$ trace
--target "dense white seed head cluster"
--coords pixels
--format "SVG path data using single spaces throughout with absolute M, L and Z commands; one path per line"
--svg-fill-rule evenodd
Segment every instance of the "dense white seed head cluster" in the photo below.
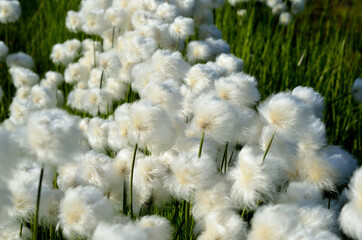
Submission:
M 350 237 L 361 238 L 362 185 L 356 159 L 340 147 L 328 144 L 325 126 L 323 122 L 324 98 L 311 88 L 299 86 L 292 90 L 273 94 L 262 101 L 258 88 L 258 79 L 243 72 L 244 61 L 230 53 L 230 46 L 221 39 L 221 33 L 213 24 L 213 9 L 222 5 L 224 0 L 83 0 L 78 11 L 69 11 L 66 18 L 66 27 L 73 32 L 85 32 L 95 38 L 82 40 L 73 39 L 54 45 L 50 57 L 53 62 L 66 68 L 63 73 L 48 71 L 43 78 L 34 72 L 34 62 L 31 57 L 21 52 L 8 55 L 8 47 L 0 41 L 0 61 L 6 60 L 16 92 L 9 109 L 9 117 L 0 126 L 0 211 L 0 228 L 6 239 L 15 236 L 12 224 L 2 221 L 11 218 L 23 224 L 33 220 L 36 206 L 39 175 L 41 168 L 45 169 L 40 201 L 39 222 L 42 227 L 55 227 L 68 239 L 172 239 L 178 233 L 173 222 L 159 216 L 144 215 L 153 207 L 161 209 L 168 208 L 176 201 L 185 207 L 195 219 L 195 236 L 202 239 L 339 239 L 338 219 L 343 232 Z M 284 24 L 291 20 L 284 1 L 266 0 Z M 305 0 L 292 0 L 291 11 L 295 14 L 304 8 Z M 360 103 L 361 82 L 358 78 L 352 88 L 353 97 Z M 131 207 L 137 220 L 122 216 Z

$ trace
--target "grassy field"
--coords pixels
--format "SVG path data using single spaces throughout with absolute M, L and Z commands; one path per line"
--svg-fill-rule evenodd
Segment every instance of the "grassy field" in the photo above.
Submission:
M 230 45 L 232 53 L 244 60 L 244 71 L 258 78 L 258 87 L 263 99 L 271 94 L 293 88 L 300 85 L 312 87 L 323 95 L 326 99 L 324 120 L 328 133 L 329 143 L 342 146 L 356 157 L 361 165 L 362 157 L 362 106 L 354 103 L 351 96 L 340 98 L 349 93 L 353 82 L 358 77 L 362 77 L 362 31 L 361 27 L 362 15 L 360 11 L 362 4 L 360 0 L 344 0 L 339 1 L 327 0 L 311 1 L 307 5 L 305 11 L 296 17 L 294 21 L 288 26 L 277 25 L 278 17 L 272 15 L 270 9 L 258 3 L 244 3 L 232 8 L 227 2 L 224 8 L 216 10 L 215 22 L 218 28 L 222 31 L 224 40 Z M 20 2 L 22 7 L 22 18 L 17 22 L 0 26 L 0 39 L 8 45 L 10 52 L 22 51 L 33 57 L 36 66 L 35 70 L 42 78 L 46 71 L 53 70 L 64 71 L 52 63 L 49 57 L 53 45 L 72 38 L 84 39 L 86 35 L 70 33 L 65 27 L 65 17 L 68 10 L 78 10 L 80 1 L 76 0 L 69 1 L 63 0 L 25 0 Z M 0 116 L 0 123 L 8 116 L 8 107 L 15 92 L 5 63 L 0 61 L 0 83 L 6 95 L 1 101 Z M 155 208 L 147 211 L 168 217 L 176 227 L 181 227 L 184 212 L 191 209 L 187 202 L 180 203 L 176 202 L 161 211 Z M 236 11 L 242 7 L 247 9 L 247 15 L 243 17 L 237 16 Z M 186 224 L 190 233 L 194 224 L 192 219 L 187 219 Z M 187 238 L 186 232 L 176 232 L 181 238 Z
M 362 107 L 354 102 L 351 96 L 335 101 L 336 99 L 349 93 L 354 80 L 362 74 L 362 60 L 361 56 L 362 44 L 362 30 L 360 26 L 362 15 L 357 9 L 362 9 L 362 2 L 357 0 L 345 1 L 319 0 L 321 1 L 310 1 L 304 12 L 295 17 L 295 21 L 287 27 L 277 24 L 278 18 L 272 15 L 270 9 L 257 3 L 257 9 L 251 4 L 239 4 L 236 9 L 227 4 L 223 9 L 219 9 L 216 13 L 216 26 L 222 30 L 223 37 L 230 45 L 233 53 L 245 61 L 245 72 L 257 77 L 259 89 L 264 98 L 275 92 L 283 91 L 300 85 L 312 87 L 323 95 L 326 99 L 324 121 L 327 127 L 329 140 L 331 144 L 341 145 L 359 159 L 361 164 L 362 150 Z M 242 7 L 247 8 L 247 16 L 242 18 L 236 15 L 236 10 Z
M 244 60 L 246 73 L 256 76 L 259 81 L 259 90 L 264 98 L 275 92 L 283 91 L 300 85 L 312 87 L 323 95 L 326 99 L 325 122 L 327 126 L 330 143 L 341 145 L 359 159 L 362 159 L 362 114 L 361 107 L 354 103 L 350 96 L 337 101 L 334 100 L 349 93 L 353 80 L 361 76 L 362 68 L 361 52 L 362 46 L 362 31 L 358 24 L 362 21 L 362 14 L 357 10 L 362 8 L 362 3 L 357 0 L 334 1 L 330 0 L 309 2 L 304 11 L 288 26 L 277 25 L 278 17 L 272 15 L 270 9 L 258 3 L 239 4 L 235 9 L 228 4 L 223 8 L 216 11 L 215 21 L 217 26 L 223 33 L 223 39 L 229 43 L 232 53 Z M 50 1 L 33 0 L 21 2 L 22 8 L 22 17 L 18 22 L 6 25 L 0 26 L 0 38 L 6 41 L 11 52 L 23 51 L 34 58 L 36 66 L 36 72 L 41 75 L 47 71 L 57 69 L 49 57 L 53 45 L 72 38 L 83 39 L 84 35 L 71 33 L 65 27 L 65 17 L 68 10 L 78 10 L 80 1 Z M 14 89 L 10 85 L 10 81 L 5 64 L 0 62 L 0 80 L 4 90 L 11 88 L 3 101 L 0 116 L 2 121 L 7 115 L 7 108 L 11 99 L 8 93 L 14 93 Z M 242 7 L 247 9 L 247 14 L 244 18 L 237 16 L 236 11 Z

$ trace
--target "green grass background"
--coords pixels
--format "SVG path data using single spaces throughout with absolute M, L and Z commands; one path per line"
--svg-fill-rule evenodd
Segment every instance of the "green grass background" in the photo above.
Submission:
M 227 3 L 224 8 L 216 10 L 215 22 L 218 28 L 222 31 L 224 39 L 230 44 L 232 53 L 244 60 L 244 71 L 258 78 L 259 89 L 263 99 L 274 93 L 290 89 L 300 85 L 312 87 L 326 98 L 324 121 L 327 128 L 329 143 L 342 146 L 356 157 L 361 164 L 362 158 L 362 106 L 354 103 L 351 96 L 335 101 L 334 100 L 349 93 L 353 82 L 358 77 L 362 77 L 361 58 L 362 40 L 362 0 L 310 0 L 304 12 L 295 17 L 293 22 L 288 26 L 277 25 L 278 17 L 272 15 L 271 10 L 258 2 L 241 3 L 234 9 Z M 0 40 L 5 41 L 11 52 L 23 51 L 33 57 L 36 65 L 35 71 L 42 77 L 46 71 L 58 69 L 51 61 L 49 57 L 53 45 L 72 38 L 84 38 L 84 34 L 75 34 L 68 31 L 65 27 L 65 17 L 68 10 L 78 10 L 80 0 L 21 0 L 22 16 L 18 22 L 6 25 L 0 24 Z M 0 62 L 0 84 L 5 92 L 5 97 L 1 100 L 0 115 L 0 123 L 8 116 L 8 108 L 15 90 L 11 82 L 5 62 Z M 184 202 L 180 203 L 176 202 L 164 210 L 152 209 L 147 210 L 168 217 L 176 227 L 176 234 L 182 222 L 183 214 L 190 207 Z M 247 17 L 237 17 L 236 10 L 242 7 L 247 9 Z M 187 218 L 186 226 L 190 232 L 193 225 L 193 220 Z M 180 231 L 180 238 L 187 238 L 186 231 Z

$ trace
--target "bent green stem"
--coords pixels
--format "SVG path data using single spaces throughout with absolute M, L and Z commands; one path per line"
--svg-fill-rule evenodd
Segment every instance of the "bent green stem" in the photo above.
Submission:
M 137 142 L 134 149 L 134 151 L 132 163 L 131 173 L 130 186 L 130 212 L 131 218 L 132 220 L 134 216 L 133 215 L 133 181 L 134 167 L 135 163 L 136 155 L 138 144 Z
M 37 240 L 38 226 L 39 209 L 41 193 L 41 189 L 43 177 L 44 171 L 44 164 L 43 164 L 41 169 L 39 181 L 37 196 L 36 208 L 34 222 L 33 236 L 33 240 Z
M 23 222 L 21 222 L 20 225 L 19 238 L 22 238 Z
M 201 137 L 199 149 L 198 158 L 200 158 L 202 153 L 202 149 L 203 145 L 205 132 L 203 130 L 202 135 L 202 137 Z
M 262 160 L 262 164 L 263 164 L 268 152 L 270 148 L 276 133 L 274 132 L 268 144 L 267 148 L 265 152 Z
M 112 49 L 114 46 L 114 39 L 115 31 L 115 27 L 113 27 L 112 32 Z
M 225 146 L 224 152 L 223 156 L 222 163 L 220 171 L 222 172 L 222 171 L 224 167 L 224 172 L 226 172 L 227 159 L 227 155 L 228 141 Z

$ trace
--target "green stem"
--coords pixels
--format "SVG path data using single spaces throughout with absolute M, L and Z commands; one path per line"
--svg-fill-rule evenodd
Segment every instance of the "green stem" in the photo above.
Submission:
M 241 218 L 243 218 L 245 214 L 246 210 L 246 207 L 244 206 L 241 216 Z
M 41 189 L 43 177 L 44 171 L 44 164 L 43 164 L 41 169 L 39 181 L 37 196 L 36 208 L 34 222 L 33 236 L 33 240 L 37 240 L 38 226 L 39 209 L 41 193 Z
M 202 153 L 202 149 L 203 145 L 205 132 L 203 130 L 202 134 L 202 137 L 200 143 L 199 149 L 198 158 L 200 158 Z
M 179 42 L 180 38 L 178 37 L 176 44 L 175 51 L 179 50 L 178 49 Z
M 56 168 L 54 169 L 53 184 L 53 188 L 55 189 L 59 189 L 57 182 L 58 173 Z
M 94 55 L 94 68 L 96 68 L 96 42 L 97 41 L 93 40 Z
M 102 85 L 104 73 L 104 69 L 102 69 L 100 83 L 100 90 L 102 87 Z
M 56 238 L 54 230 L 55 230 L 53 226 L 51 226 L 50 229 L 50 234 L 49 232 L 50 236 L 50 239 L 52 240 Z
M 228 168 L 230 166 L 233 156 L 234 152 L 232 152 L 230 158 L 229 157 Z
M 133 183 L 134 166 L 135 164 L 136 155 L 138 144 L 137 142 L 134 149 L 134 151 L 132 163 L 131 173 L 130 186 L 130 211 L 131 219 L 133 219 L 134 218 L 133 213 Z
M 223 157 L 222 162 L 221 169 L 220 169 L 222 173 L 222 171 L 224 166 L 224 172 L 226 172 L 227 159 L 227 155 L 228 141 L 225 146 Z
M 113 27 L 112 32 L 112 49 L 114 46 L 114 39 L 115 31 L 115 27 Z
M 178 238 L 182 230 L 183 226 L 185 223 L 185 218 L 184 218 L 180 226 L 176 235 L 175 239 L 179 239 Z
M 269 150 L 273 141 L 275 134 L 275 132 L 274 132 L 268 144 L 267 148 L 265 152 L 262 160 L 262 164 L 263 164 Z
M 346 94 L 339 97 L 335 99 L 328 103 L 330 104 L 334 103 L 351 95 L 350 91 L 349 93 Z
M 19 238 L 23 237 L 22 236 L 23 224 L 23 223 L 22 221 L 20 224 Z
M 126 205 L 127 200 L 126 202 L 127 196 L 126 181 L 124 181 L 123 184 L 124 185 L 123 188 L 123 214 L 126 215 L 127 215 L 127 203 Z

